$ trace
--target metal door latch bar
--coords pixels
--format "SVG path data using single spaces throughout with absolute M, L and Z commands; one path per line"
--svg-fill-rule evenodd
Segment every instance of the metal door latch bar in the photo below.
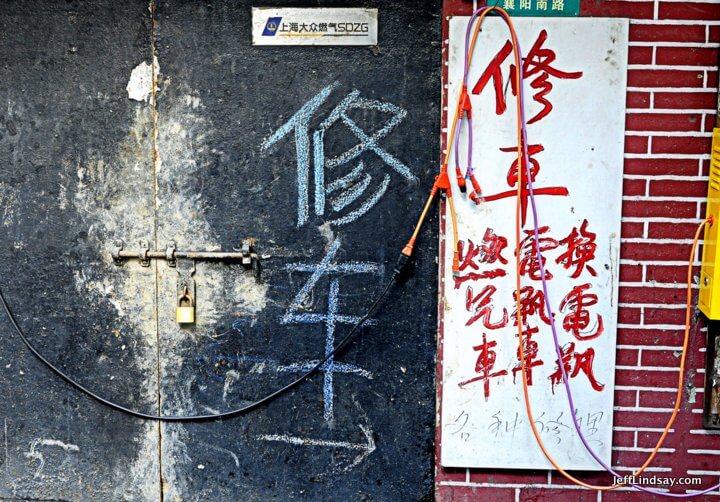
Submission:
M 150 266 L 150 259 L 166 260 L 169 266 L 175 267 L 178 259 L 221 261 L 237 261 L 250 269 L 255 262 L 259 262 L 260 258 L 254 247 L 254 239 L 247 238 L 242 241 L 241 247 L 231 252 L 223 251 L 185 251 L 177 250 L 175 241 L 168 242 L 165 250 L 154 250 L 150 248 L 148 241 L 140 241 L 138 250 L 125 249 L 124 242 L 119 239 L 115 240 L 111 255 L 115 264 L 121 267 L 127 259 L 138 259 L 142 266 Z
M 184 251 L 178 250 L 175 241 L 169 241 L 164 250 L 152 250 L 148 241 L 144 240 L 140 241 L 138 250 L 126 250 L 123 240 L 115 239 L 111 254 L 115 265 L 121 266 L 129 259 L 138 259 L 142 267 L 149 267 L 151 259 L 165 260 L 170 267 L 175 267 L 178 273 L 177 289 L 178 301 L 176 309 L 176 321 L 180 324 L 192 324 L 195 320 L 196 298 L 194 274 L 196 260 L 221 261 L 234 261 L 239 262 L 247 269 L 254 269 L 256 278 L 259 278 L 261 270 L 259 255 L 255 251 L 254 238 L 243 239 L 240 249 L 236 248 L 231 252 L 217 251 Z

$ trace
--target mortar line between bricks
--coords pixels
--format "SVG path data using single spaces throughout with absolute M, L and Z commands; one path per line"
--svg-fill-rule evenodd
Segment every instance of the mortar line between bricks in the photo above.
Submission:
M 697 137 L 708 138 L 712 137 L 712 132 L 696 131 L 683 131 L 671 130 L 667 131 L 659 130 L 636 130 L 630 129 L 625 131 L 625 136 L 654 137 L 652 136 L 669 137 Z M 698 115 L 701 113 L 696 113 L 694 114 Z
M 710 113 L 714 114 L 717 111 L 713 109 L 697 108 L 626 108 L 626 114 L 635 114 L 658 115 L 682 115 L 691 114 Z M 706 90 L 708 94 L 716 95 L 716 90 Z M 668 132 L 666 131 L 655 131 L 658 132 Z M 636 131 L 640 133 L 644 131 Z M 676 94 L 682 94 L 681 92 Z
M 629 47 L 645 47 L 668 48 L 716 48 L 720 47 L 720 43 L 712 42 L 688 42 L 666 41 L 629 41 Z
M 641 432 L 662 433 L 664 430 L 664 428 L 642 427 L 638 427 L 632 426 L 634 427 L 624 426 L 614 426 L 613 429 L 615 431 L 636 431 Z M 675 432 L 674 427 L 668 430 L 671 433 Z
M 617 349 L 631 349 L 664 351 L 678 351 L 683 348 L 680 346 L 673 346 L 637 345 L 621 344 L 617 344 Z M 670 389 L 674 391 L 677 389 Z
M 588 491 L 586 487 L 568 484 L 553 484 L 523 483 L 485 483 L 471 482 L 467 483 L 459 481 L 441 481 L 439 486 L 453 486 L 483 488 L 500 488 L 533 489 L 548 489 L 577 490 Z M 671 468 L 647 468 L 644 472 L 672 472 Z M 613 469 L 617 470 L 630 471 L 637 470 L 637 467 L 627 468 L 623 466 L 614 466 Z M 613 491 L 636 491 L 631 486 L 624 488 L 618 488 Z
M 643 217 L 625 216 L 621 218 L 621 222 L 638 223 L 644 223 L 677 224 L 684 224 L 691 223 L 697 225 L 698 223 L 698 218 L 680 218 L 658 217 Z M 661 181 L 666 181 L 664 180 L 658 180 Z M 703 180 L 697 180 L 700 181 L 705 181 Z
M 684 71 L 717 71 L 719 66 L 713 65 L 679 65 L 657 64 L 641 64 L 628 64 L 627 69 L 630 70 L 661 70 Z
M 662 181 L 696 182 L 707 182 L 708 176 L 692 175 L 651 175 L 629 174 L 624 174 L 622 179 L 631 180 L 644 180 L 657 182 Z M 635 218 L 640 222 L 652 221 L 675 222 L 683 218 L 654 218 L 656 219 L 650 218 Z M 686 218 L 687 222 L 697 223 L 697 219 L 692 219 Z M 623 217 L 622 220 L 625 221 L 634 217 Z
M 680 87 L 652 86 L 648 87 L 644 86 L 627 86 L 626 90 L 629 92 L 659 92 L 676 93 L 680 94 L 685 93 L 689 93 L 708 92 L 718 89 L 715 87 L 711 88 L 698 86 L 694 87 Z
M 703 20 L 681 19 L 630 19 L 630 24 L 643 25 L 670 26 L 696 26 L 699 21 L 709 26 L 716 26 L 720 25 L 720 20 Z

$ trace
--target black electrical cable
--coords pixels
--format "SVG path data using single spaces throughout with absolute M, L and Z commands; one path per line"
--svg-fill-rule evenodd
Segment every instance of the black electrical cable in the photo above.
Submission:
M 194 422 L 224 419 L 239 415 L 248 412 L 265 404 L 295 387 L 318 371 L 328 360 L 336 355 L 348 344 L 355 333 L 370 317 L 385 297 L 396 280 L 400 278 L 408 261 L 407 257 L 401 255 L 397 265 L 385 287 L 367 311 L 341 340 L 333 350 L 320 359 L 318 363 L 295 380 L 260 399 L 239 408 L 216 414 L 184 416 L 165 416 L 139 412 L 103 398 L 76 381 L 54 365 L 39 352 L 28 339 L 21 329 L 7 303 L 1 288 L 0 289 L 0 301 L 8 318 L 13 326 L 17 334 L 32 353 L 49 368 L 69 384 L 104 405 L 110 408 L 138 418 L 168 422 Z

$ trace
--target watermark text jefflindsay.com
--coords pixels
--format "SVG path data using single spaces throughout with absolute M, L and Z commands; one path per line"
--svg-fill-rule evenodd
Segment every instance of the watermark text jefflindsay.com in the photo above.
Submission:
M 614 478 L 614 482 L 618 484 L 648 486 L 669 487 L 685 485 L 692 486 L 697 486 L 702 484 L 702 477 L 677 477 L 679 478 L 656 476 L 645 476 L 627 475 L 621 477 L 619 476 Z

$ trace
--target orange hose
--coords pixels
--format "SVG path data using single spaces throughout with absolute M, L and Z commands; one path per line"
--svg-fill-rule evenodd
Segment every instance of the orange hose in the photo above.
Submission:
M 447 197 L 447 202 L 450 212 L 452 222 L 453 234 L 453 239 L 454 245 L 452 267 L 452 272 L 455 273 L 459 272 L 459 260 L 458 241 L 457 218 L 453 200 L 452 193 L 448 190 Z
M 451 189 L 447 189 L 447 196 L 448 206 L 451 218 L 453 231 L 453 259 L 452 272 L 456 274 L 459 270 L 459 259 L 457 218 L 454 205 L 452 199 Z M 458 102 L 448 138 L 445 159 L 442 165 L 442 169 L 446 171 L 454 141 L 455 132 L 461 113 L 461 101 L 458 96 Z M 475 46 L 481 24 L 486 15 L 493 11 L 502 11 L 497 7 L 491 7 L 480 14 L 477 18 L 477 23 L 469 49 L 466 71 L 470 67 Z
M 447 174 L 447 168 L 454 142 L 455 133 L 461 113 L 461 104 L 459 95 L 458 94 L 457 104 L 450 128 L 450 132 L 447 140 L 445 156 L 438 176 L 442 176 Z M 401 253 L 407 256 L 411 256 L 420 229 L 425 219 L 430 206 L 439 189 L 436 182 L 432 190 L 419 219 L 415 226 L 414 232 Z M 458 263 L 459 259 L 457 217 L 452 198 L 451 188 L 445 188 L 448 200 L 448 208 L 450 213 L 453 231 L 453 272 L 458 272 Z M 502 11 L 497 7 L 491 7 L 479 15 L 477 19 L 477 23 L 469 49 L 468 54 L 467 70 L 471 64 L 473 54 L 480 27 L 485 16 L 493 11 Z
M 694 259 L 700 235 L 705 225 L 713 220 L 709 218 L 701 223 L 695 233 L 688 266 L 687 285 L 686 322 L 677 393 L 674 409 L 662 434 L 653 450 L 644 463 L 633 475 L 638 476 L 651 464 L 665 440 L 678 414 L 682 397 L 685 362 L 689 341 L 690 321 L 692 305 L 691 301 L 692 289 L 692 272 Z M 517 106 L 518 140 L 518 166 L 515 233 L 516 241 L 516 308 L 520 313 L 521 305 L 519 292 L 521 288 L 520 246 L 521 238 L 521 209 L 523 174 L 523 157 L 520 97 L 518 92 L 516 99 Z M 609 486 L 597 486 L 586 483 L 574 477 L 558 465 L 551 455 L 543 442 L 537 429 L 532 411 L 527 380 L 527 371 L 525 358 L 520 356 L 523 389 L 526 411 L 534 436 L 543 453 L 550 463 L 566 478 L 576 484 L 593 490 L 606 491 L 621 487 L 625 483 L 620 483 Z M 515 30 L 509 15 L 502 9 L 497 9 L 506 20 L 511 30 L 516 68 L 516 78 L 517 90 L 522 84 L 521 78 L 522 68 L 520 59 L 517 49 L 517 38 Z M 522 322 L 518 319 L 518 332 L 519 354 L 522 354 L 524 350 Z
M 425 219 L 431 205 L 437 193 L 437 189 L 433 186 L 430 193 L 423 210 L 419 218 L 412 235 L 402 252 L 406 256 L 410 257 L 413 252 L 415 242 L 419 233 L 419 231 Z
M 673 411 L 664 430 L 655 447 L 644 463 L 633 475 L 638 476 L 647 468 L 654 459 L 665 440 L 678 414 L 682 397 L 685 363 L 689 341 L 690 321 L 692 305 L 691 301 L 692 269 L 700 234 L 705 224 L 712 223 L 712 218 L 708 218 L 699 225 L 694 238 L 688 267 L 685 335 L 681 357 L 678 390 Z M 516 96 L 518 133 L 517 144 L 518 168 L 515 233 L 516 241 L 516 307 L 519 313 L 521 309 L 520 295 L 521 283 L 519 246 L 521 241 L 521 208 L 523 177 L 523 154 L 520 99 L 519 92 Z M 545 457 L 565 478 L 578 485 L 593 490 L 606 491 L 625 486 L 624 482 L 607 486 L 597 486 L 586 483 L 574 477 L 558 465 L 543 442 L 536 427 L 531 405 L 527 380 L 527 370 L 525 358 L 521 357 L 521 367 L 523 391 L 526 411 L 533 434 Z M 446 191 L 453 228 L 454 251 L 453 260 L 453 271 L 457 270 L 458 242 L 457 220 L 450 186 L 446 188 L 439 187 L 436 181 L 411 238 L 403 252 L 409 257 L 412 252 L 412 248 L 432 202 L 439 189 Z M 468 54 L 468 64 L 466 71 L 470 66 L 480 27 L 485 16 L 493 11 L 497 11 L 506 21 L 510 27 L 516 68 L 516 88 L 520 89 L 521 84 L 522 63 L 517 48 L 517 36 L 511 18 L 503 8 L 492 7 L 479 15 Z M 459 101 L 453 118 L 444 159 L 438 179 L 443 175 L 447 178 L 447 166 L 453 145 L 455 132 L 461 111 Z M 522 322 L 518 322 L 518 335 L 519 353 L 522 354 L 524 347 Z

